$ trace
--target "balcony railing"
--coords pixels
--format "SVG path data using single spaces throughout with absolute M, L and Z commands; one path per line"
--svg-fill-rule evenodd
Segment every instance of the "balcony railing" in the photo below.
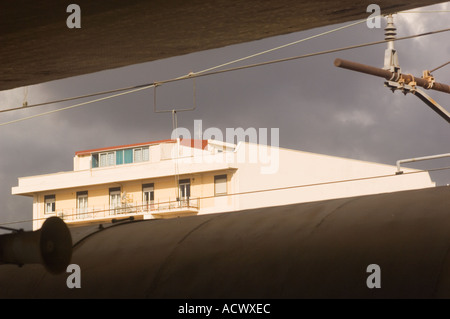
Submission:
M 86 208 L 78 208 L 59 210 L 56 211 L 57 216 L 66 221 L 80 221 L 104 219 L 111 217 L 116 217 L 138 215 L 155 214 L 160 215 L 166 213 L 172 214 L 178 211 L 183 212 L 181 211 L 189 210 L 198 211 L 200 199 L 196 198 L 185 198 L 187 199 L 175 200 L 168 200 L 168 201 L 144 204 L 140 203 L 124 203 L 119 206 L 111 208 L 90 207 Z

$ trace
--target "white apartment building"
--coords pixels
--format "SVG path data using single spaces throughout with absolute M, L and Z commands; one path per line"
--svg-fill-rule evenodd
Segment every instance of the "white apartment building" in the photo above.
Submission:
M 305 152 L 282 148 L 243 142 L 232 144 L 211 140 L 173 139 L 75 152 L 73 171 L 18 178 L 18 186 L 12 188 L 12 194 L 33 197 L 33 229 L 38 229 L 47 217 L 60 216 L 70 226 L 105 222 L 115 218 L 133 217 L 137 219 L 169 218 L 203 214 L 227 212 L 239 210 L 362 195 L 431 187 L 435 186 L 428 173 L 411 169 L 403 169 L 404 174 L 397 176 L 395 166 Z

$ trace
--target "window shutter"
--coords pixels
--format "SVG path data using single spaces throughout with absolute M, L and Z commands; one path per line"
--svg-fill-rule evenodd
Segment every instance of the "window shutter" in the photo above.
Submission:
M 128 149 L 124 150 L 124 162 L 125 164 L 132 163 L 133 163 L 133 150 L 131 149 Z
M 215 183 L 215 195 L 222 195 L 227 194 L 227 175 L 219 175 L 214 177 Z
M 142 160 L 142 149 L 138 148 L 139 149 L 134 149 L 134 162 L 141 162 Z
M 116 151 L 116 165 L 120 165 L 123 164 L 123 150 L 120 150 Z
M 99 165 L 100 167 L 104 167 L 107 166 L 107 154 L 103 154 L 105 153 L 99 155 Z
M 143 161 L 149 161 L 149 147 L 146 147 L 142 149 L 143 151 Z
M 106 155 L 108 156 L 107 162 L 108 164 L 106 165 L 110 166 L 115 165 L 115 158 L 114 154 L 115 156 L 114 152 L 110 152 Z

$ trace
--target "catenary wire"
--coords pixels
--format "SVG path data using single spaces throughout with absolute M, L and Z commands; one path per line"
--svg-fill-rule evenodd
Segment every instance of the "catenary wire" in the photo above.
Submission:
M 260 52 L 241 58 L 237 59 L 212 67 L 199 71 L 190 73 L 176 78 L 177 79 L 184 79 L 223 67 L 255 57 L 268 53 L 300 43 L 309 40 L 335 32 L 366 22 L 366 18 L 349 24 L 308 37 L 285 44 L 277 47 Z M 135 86 L 122 88 L 106 91 L 100 92 L 68 98 L 35 104 L 27 105 L 28 108 L 47 105 L 79 99 L 123 91 L 137 88 L 150 85 L 150 83 L 144 84 Z M 0 110 L 0 113 L 24 109 L 24 106 L 17 107 L 8 109 Z M 382 15 L 378 15 L 371 18 L 378 17 Z
M 178 79 L 182 79 L 191 76 L 195 74 L 199 74 L 214 70 L 218 68 L 226 66 L 249 59 L 255 57 L 271 52 L 294 45 L 312 39 L 332 33 L 341 30 L 354 26 L 361 23 L 366 20 L 361 20 L 356 22 L 348 24 L 347 25 L 330 30 L 305 38 L 288 43 L 277 47 L 260 52 L 244 57 L 234 60 L 212 67 L 175 78 Z M 129 87 L 121 88 L 84 95 L 67 98 L 35 104 L 24 106 L 17 107 L 8 109 L 0 110 L 0 113 L 18 110 L 22 110 L 26 108 L 29 108 L 64 102 L 107 94 L 130 90 L 142 87 L 152 85 L 150 83 Z
M 420 37 L 430 35 L 446 32 L 450 31 L 450 27 L 446 29 L 444 29 L 433 31 L 407 36 L 397 38 L 394 40 L 383 40 L 372 42 L 355 45 L 333 49 L 316 52 L 302 55 L 279 59 L 237 67 L 205 73 L 199 74 L 197 75 L 192 73 L 183 77 L 171 79 L 163 81 L 155 82 L 156 85 L 159 85 L 188 79 L 192 78 L 208 76 L 252 68 L 273 64 L 290 61 L 316 56 L 343 51 L 359 48 L 381 44 L 386 43 L 392 41 L 398 41 Z
M 19 110 L 22 110 L 30 108 L 42 106 L 59 103 L 76 100 L 95 96 L 108 94 L 112 93 L 121 92 L 128 90 L 138 89 L 147 86 L 151 85 L 149 82 L 148 84 L 144 84 L 128 87 L 121 88 L 105 91 L 92 93 L 92 94 L 83 95 L 67 98 L 56 100 L 40 103 L 24 106 L 16 107 L 8 109 L 4 109 L 0 110 L 0 113 Z
M 176 78 L 177 79 L 184 79 L 223 67 L 255 57 L 281 49 L 312 39 L 351 27 L 367 21 L 367 19 L 363 19 L 352 23 L 305 38 L 288 43 L 274 48 L 263 51 L 241 58 L 234 60 L 212 67 L 199 71 L 190 73 Z M 67 98 L 23 106 L 0 110 L 0 113 L 26 109 L 24 108 L 29 108 L 53 104 L 70 101 L 112 93 L 120 92 L 134 89 L 146 86 L 150 87 L 151 83 L 139 85 L 98 92 Z M 396 13 L 433 13 L 450 12 L 450 10 L 429 10 L 425 11 L 401 11 Z M 379 17 L 384 15 L 370 17 L 373 18 Z
M 58 109 L 10 121 L 1 123 L 0 126 L 3 126 L 38 117 L 74 108 L 109 99 L 147 89 L 167 83 L 208 76 L 241 70 L 263 66 L 278 63 L 327 54 L 374 45 L 385 43 L 393 40 L 382 40 L 378 41 L 328 50 L 307 54 L 269 61 L 248 65 L 238 67 L 215 71 L 198 74 L 191 73 L 185 76 L 162 81 L 155 82 L 151 84 L 144 85 L 140 85 L 139 88 L 124 92 L 93 100 Z M 450 31 L 450 28 L 438 30 L 408 36 L 400 37 L 393 41 L 397 41 L 415 38 Z
M 418 13 L 416 14 L 423 13 L 446 13 L 450 12 L 450 10 L 416 10 L 412 11 L 400 11 L 396 13 L 401 13 L 401 14 L 405 13 L 409 14 L 410 13 Z
M 133 93 L 144 90 L 155 86 L 151 84 L 146 86 L 142 86 L 139 88 L 124 92 L 93 100 L 81 103 L 50 111 L 37 114 L 30 116 L 17 119 L 2 123 L 0 123 L 0 126 L 11 124 L 30 119 L 62 111 L 82 106 L 102 101 L 120 96 Z
M 309 40 L 322 36 L 341 30 L 366 22 L 366 19 L 360 20 L 350 24 L 330 30 L 296 41 L 286 44 L 270 49 L 254 54 L 241 58 L 225 63 L 209 68 L 205 69 L 201 71 L 194 72 L 193 75 L 196 75 L 211 71 L 219 68 L 233 64 L 239 62 L 255 57 L 268 53 L 300 43 Z
M 278 191 L 299 188 L 313 187 L 334 184 L 359 181 L 366 180 L 378 179 L 397 176 L 395 173 L 393 174 L 389 174 L 372 176 L 355 178 L 334 181 L 330 181 L 307 184 L 289 186 L 274 188 L 241 192 L 223 195 L 224 196 L 233 196 L 246 195 L 266 192 L 273 191 Z M 446 166 L 437 168 L 425 170 L 417 170 L 409 172 L 404 172 L 399 176 L 407 175 L 448 170 L 450 169 L 450 166 Z M 0 223 L 0 226 L 43 220 L 47 219 L 47 217 L 39 218 L 8 222 Z M 214 195 L 209 196 L 205 196 L 196 198 L 199 200 L 203 200 L 217 197 Z M 70 215 L 63 215 L 66 217 L 72 217 L 80 214 L 72 214 Z M 160 202 L 157 204 L 163 204 L 172 203 L 169 201 L 165 202 Z M 96 212 L 110 211 L 105 209 L 106 210 L 100 210 Z M 93 212 L 89 212 L 85 214 L 89 214 Z M 109 216 L 112 218 L 117 216 Z
M 450 61 L 447 62 L 431 70 L 430 69 L 430 73 L 431 73 L 449 64 L 450 64 Z

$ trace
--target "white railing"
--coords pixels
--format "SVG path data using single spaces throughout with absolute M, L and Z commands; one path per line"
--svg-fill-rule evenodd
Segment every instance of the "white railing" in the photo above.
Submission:
M 78 209 L 78 208 L 59 210 L 56 211 L 57 216 L 66 221 L 74 221 L 89 220 L 102 219 L 116 216 L 149 214 L 158 212 L 158 213 L 166 211 L 171 212 L 178 210 L 194 209 L 198 210 L 200 200 L 197 198 L 186 198 L 188 199 L 174 200 L 168 200 L 168 201 L 144 204 L 140 203 L 125 203 L 118 207 L 112 208 L 98 208 L 94 207 Z
M 402 174 L 403 172 L 401 169 L 400 165 L 404 163 L 414 162 L 428 160 L 437 159 L 446 157 L 450 157 L 450 153 L 445 153 L 447 154 L 440 154 L 428 156 L 413 158 L 398 160 L 396 163 L 397 168 L 396 175 Z

